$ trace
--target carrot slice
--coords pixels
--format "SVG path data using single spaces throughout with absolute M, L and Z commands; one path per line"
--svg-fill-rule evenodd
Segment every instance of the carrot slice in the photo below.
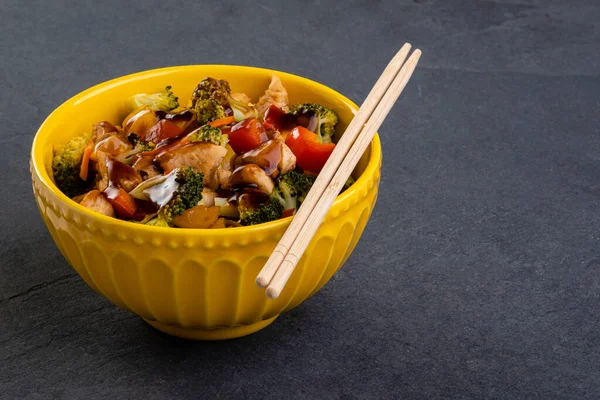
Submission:
M 90 158 L 94 148 L 93 143 L 90 142 L 86 147 L 83 154 L 80 168 L 80 172 L 79 175 L 82 180 L 86 181 L 88 176 Z
M 118 217 L 122 219 L 131 219 L 135 214 L 137 207 L 135 200 L 130 194 L 123 189 L 109 186 L 104 192 L 107 198 L 113 207 Z
M 216 128 L 233 123 L 235 121 L 233 116 L 228 116 L 230 117 L 224 117 L 208 123 L 211 127 Z

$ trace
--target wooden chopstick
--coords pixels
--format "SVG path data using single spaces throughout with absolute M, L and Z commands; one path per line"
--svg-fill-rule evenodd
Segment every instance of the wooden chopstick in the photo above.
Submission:
M 295 235 L 302 226 L 323 193 L 365 124 L 384 95 L 402 66 L 411 48 L 411 44 L 405 43 L 388 64 L 342 136 L 321 172 L 306 197 L 291 223 L 264 266 L 257 276 L 256 281 L 257 285 L 263 288 L 267 287 L 295 239 Z
M 310 208 L 306 207 L 307 212 L 303 213 L 308 216 L 300 228 L 294 230 L 290 233 L 295 238 L 266 290 L 267 297 L 274 299 L 278 297 L 307 247 L 344 184 L 356 166 L 358 162 L 372 140 L 377 130 L 385 119 L 411 77 L 421 55 L 421 51 L 417 48 L 404 65 L 377 106 L 366 124 L 350 149 L 314 207 Z

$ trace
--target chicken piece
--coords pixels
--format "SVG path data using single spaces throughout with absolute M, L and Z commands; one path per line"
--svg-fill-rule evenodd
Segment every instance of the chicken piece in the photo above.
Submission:
M 231 96 L 234 100 L 246 103 L 247 104 L 251 103 L 251 99 L 244 93 L 232 93 Z
M 192 167 L 199 172 L 204 173 L 204 186 L 216 190 L 218 183 L 216 173 L 227 151 L 225 147 L 205 142 L 198 143 L 193 143 L 173 149 L 167 152 L 160 154 L 156 158 L 159 164 L 164 170 L 169 171 L 178 167 Z
M 108 154 L 104 152 L 98 151 L 96 154 L 96 160 L 95 167 L 98 173 L 97 186 L 98 191 L 104 191 L 108 187 L 109 181 L 109 173 L 107 163 L 110 158 Z
M 104 121 L 93 124 L 92 129 L 92 135 L 93 141 L 97 143 L 105 139 L 110 136 L 118 133 L 119 132 L 118 128 L 114 126 L 114 125 L 107 121 Z
M 92 190 L 85 195 L 81 201 L 80 204 L 89 209 L 110 217 L 114 217 L 115 215 L 113 207 L 110 203 L 106 198 L 103 193 L 97 190 Z
M 217 194 L 214 190 L 207 188 L 203 188 L 202 192 L 202 196 L 201 203 L 202 204 L 208 207 L 214 206 L 214 201 L 216 196 L 217 198 Z
M 139 156 L 133 164 L 132 166 L 140 175 L 144 179 L 148 179 L 161 174 L 161 171 L 155 166 L 153 161 L 154 159 L 154 155 L 147 155 L 145 156 Z
M 142 182 L 142 178 L 138 171 L 131 167 L 118 161 L 114 162 L 120 164 L 119 168 L 120 170 L 117 178 L 118 182 L 118 185 L 126 191 L 129 192 Z
M 243 154 L 240 159 L 241 163 L 246 164 L 255 164 L 264 169 L 267 174 L 274 178 L 281 174 L 288 172 L 296 167 L 296 158 L 289 147 L 282 140 L 269 140 L 258 147 Z
M 227 190 L 231 189 L 230 180 L 232 173 L 230 170 L 222 169 L 218 169 L 217 172 L 217 177 L 219 184 L 221 188 Z
M 232 174 L 229 181 L 232 187 L 255 186 L 260 191 L 268 194 L 272 193 L 274 186 L 274 182 L 261 167 L 255 164 L 247 164 L 236 169 Z
M 133 147 L 125 137 L 124 139 L 121 135 L 113 134 L 106 137 L 102 140 L 96 143 L 94 150 L 94 153 L 103 152 L 115 157 L 127 151 L 130 151 Z
M 97 152 L 97 159 L 96 168 L 98 172 L 99 178 L 97 185 L 98 190 L 103 191 L 108 187 L 109 183 L 122 188 L 128 192 L 142 182 L 141 174 L 133 168 L 115 159 L 105 152 Z
M 282 147 L 281 145 L 281 160 L 278 166 L 279 172 L 280 174 L 284 174 L 295 169 L 296 167 L 296 157 L 288 146 L 281 140 Z
M 277 76 L 273 75 L 270 83 L 268 88 L 263 96 L 262 95 L 255 107 L 260 115 L 263 115 L 270 105 L 274 105 L 286 112 L 290 111 L 289 110 L 288 103 L 288 94 L 281 81 Z
M 281 140 L 282 146 L 282 156 L 281 161 L 278 167 L 280 174 L 284 174 L 295 169 L 296 167 L 296 157 L 288 146 Z

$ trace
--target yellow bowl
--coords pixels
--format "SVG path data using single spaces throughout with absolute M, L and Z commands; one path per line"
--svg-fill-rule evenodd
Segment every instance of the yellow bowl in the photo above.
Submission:
M 118 220 L 88 210 L 62 194 L 53 183 L 51 169 L 52 149 L 54 145 L 63 143 L 76 134 L 90 130 L 93 122 L 105 120 L 118 124 L 127 112 L 125 99 L 136 93 L 157 91 L 169 84 L 181 99 L 187 99 L 198 81 L 207 76 L 229 80 L 233 89 L 257 98 L 266 87 L 272 74 L 277 74 L 289 92 L 290 102 L 316 102 L 332 108 L 340 115 L 340 130 L 345 128 L 357 109 L 356 105 L 336 91 L 310 80 L 282 72 L 250 67 L 218 65 L 200 65 L 165 68 L 142 72 L 108 81 L 84 91 L 65 102 L 47 118 L 38 131 L 32 145 L 31 168 L 34 195 L 45 223 L 61 253 L 89 286 L 118 306 L 136 313 L 157 329 L 179 337 L 207 340 L 235 338 L 255 332 L 269 325 L 279 314 L 295 307 L 318 291 L 344 263 L 356 245 L 375 205 L 380 177 L 381 153 L 379 138 L 374 139 L 355 171 L 356 183 L 337 198 L 279 298 L 271 301 L 255 283 L 255 278 L 289 224 L 291 217 L 261 225 L 231 229 L 197 230 L 152 227 Z

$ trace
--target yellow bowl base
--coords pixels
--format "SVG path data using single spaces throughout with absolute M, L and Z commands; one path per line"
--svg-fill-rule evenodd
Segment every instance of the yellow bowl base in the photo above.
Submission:
M 156 329 L 167 334 L 181 338 L 197 340 L 224 340 L 242 337 L 256 332 L 270 325 L 279 315 L 276 315 L 275 317 L 257 322 L 249 325 L 240 325 L 235 327 L 229 328 L 201 329 L 203 328 L 185 328 L 180 326 L 163 324 L 162 322 L 148 320 L 143 318 L 143 320 Z

